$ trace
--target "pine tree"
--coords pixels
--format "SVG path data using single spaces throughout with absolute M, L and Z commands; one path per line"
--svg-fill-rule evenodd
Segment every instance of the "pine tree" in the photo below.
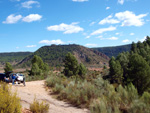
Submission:
M 5 73 L 12 71 L 13 71 L 12 65 L 8 62 L 7 61 L 4 69 Z
M 83 79 L 87 71 L 86 67 L 81 63 L 80 62 L 79 69 L 79 73 L 78 73 Z
M 109 62 L 109 65 L 110 69 L 109 69 L 110 71 L 110 75 L 114 75 L 116 73 L 114 71 L 115 59 L 116 58 L 112 57 Z
M 123 70 L 123 85 L 127 84 L 127 74 L 128 70 L 129 56 L 129 52 L 122 52 L 124 53 L 120 53 L 117 57 L 116 60 L 118 60 Z
M 39 67 L 42 71 L 44 67 L 44 63 L 42 59 L 40 59 L 42 58 L 36 55 L 35 54 L 32 60 L 32 64 L 36 63 Z
M 150 47 L 150 37 L 148 35 L 146 38 L 146 42 Z
M 133 54 L 133 56 L 132 54 L 129 60 L 129 68 L 128 66 L 129 70 L 129 78 L 130 80 L 134 85 L 137 89 L 139 93 L 140 94 L 141 94 L 145 91 L 147 91 L 150 86 L 150 67 L 146 61 L 145 61 L 143 57 L 137 54 Z
M 35 63 L 32 65 L 31 71 L 31 75 L 40 75 L 41 73 L 41 72 L 38 65 Z
M 36 55 L 34 55 L 34 56 L 31 62 L 32 62 L 32 67 L 30 73 L 30 75 L 47 75 L 49 70 L 49 68 L 48 64 L 44 63 L 42 59 L 40 59 L 42 58 Z
M 75 75 L 77 75 L 79 71 L 79 68 L 77 59 L 69 52 L 66 56 L 64 62 L 64 68 L 63 72 L 65 76 L 69 77 Z
M 110 74 L 111 80 L 114 84 L 115 83 L 121 84 L 123 79 L 123 70 L 121 66 L 119 61 L 118 61 L 114 59 L 116 58 L 112 57 L 109 63 L 110 69 Z
M 49 69 L 49 65 L 46 63 L 44 63 L 43 69 L 43 73 L 44 75 L 48 75 Z
M 131 52 L 137 53 L 137 46 L 133 41 L 131 47 Z

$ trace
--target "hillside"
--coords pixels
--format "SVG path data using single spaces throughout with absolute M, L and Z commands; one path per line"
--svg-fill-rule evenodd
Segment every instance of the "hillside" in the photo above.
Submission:
M 40 56 L 43 60 L 43 61 L 47 63 L 51 66 L 62 66 L 63 64 L 63 60 L 68 52 L 70 52 L 77 58 L 78 62 L 82 62 L 84 64 L 89 67 L 89 66 L 96 67 L 103 67 L 104 64 L 108 64 L 109 58 L 104 54 L 95 50 L 91 49 L 78 45 L 73 44 L 71 45 L 58 45 L 44 46 L 39 49 L 35 52 L 29 56 L 23 59 L 18 65 L 23 66 L 30 66 L 31 59 L 32 59 L 34 55 L 36 55 Z
M 120 53 L 128 51 L 130 51 L 131 47 L 131 44 L 126 45 L 118 46 L 106 47 L 92 48 L 93 49 L 103 53 L 109 57 L 111 58 L 112 56 L 116 56 L 115 57 Z
M 9 53 L 0 53 L 0 65 L 4 65 L 6 61 L 7 62 L 10 62 L 12 64 L 16 64 L 26 57 L 27 56 L 31 54 L 33 52 L 11 52 Z

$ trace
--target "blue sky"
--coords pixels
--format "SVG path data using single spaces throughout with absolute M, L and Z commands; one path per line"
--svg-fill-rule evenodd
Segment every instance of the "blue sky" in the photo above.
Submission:
M 115 46 L 129 44 L 133 42 L 142 41 L 145 39 L 145 36 L 150 35 L 150 29 L 149 31 L 150 21 L 150 6 L 149 8 L 150 0 L 0 0 L 0 42 L 1 40 L 0 48 L 0 52 L 6 52 L 29 51 L 35 51 L 42 46 L 46 45 L 57 44 L 77 44 L 82 45 L 88 47 L 98 47 Z

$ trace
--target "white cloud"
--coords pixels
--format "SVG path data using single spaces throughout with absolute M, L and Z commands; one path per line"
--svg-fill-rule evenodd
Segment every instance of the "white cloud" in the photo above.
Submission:
M 118 0 L 118 3 L 122 5 L 123 5 L 125 1 L 137 2 L 136 1 L 138 0 Z
M 114 34 L 119 35 L 121 33 L 116 33 Z
M 84 32 L 82 35 L 86 36 L 88 34 Z
M 16 49 L 19 49 L 19 47 L 16 47 Z
M 88 44 L 90 43 L 86 44 L 85 46 L 92 47 L 97 47 L 99 45 L 95 44 Z
M 118 40 L 118 37 L 109 37 L 111 38 L 107 38 L 105 39 L 112 40 Z
M 24 22 L 30 22 L 37 21 L 41 20 L 42 16 L 38 14 L 31 14 L 27 16 L 22 19 Z
M 130 40 L 126 39 L 121 42 L 126 43 L 130 42 Z
M 107 28 L 102 28 L 97 30 L 92 33 L 90 34 L 92 35 L 96 35 L 104 33 L 102 32 L 112 31 L 116 30 L 116 27 L 111 26 Z
M 90 25 L 91 26 L 95 24 L 97 22 L 91 22 Z
M 124 4 L 124 0 L 118 0 L 118 3 L 122 5 Z
M 95 37 L 98 38 L 103 39 L 103 36 L 99 35 L 101 36 Z
M 110 9 L 110 7 L 106 7 L 106 10 Z
M 41 4 L 37 1 L 30 0 L 22 3 L 21 2 L 22 7 L 30 9 L 28 8 L 32 8 L 32 7 L 33 4 L 37 5 L 38 8 L 40 5 Z
M 28 45 L 25 47 L 30 48 L 36 47 L 36 45 Z
M 133 36 L 134 34 L 135 33 L 131 33 L 129 34 Z
M 3 21 L 4 24 L 13 24 L 18 22 L 22 17 L 22 15 L 16 15 L 16 16 L 13 14 L 9 15 L 6 20 L 7 21 Z
M 86 39 L 90 38 L 90 36 L 86 36 Z
M 148 15 L 146 14 L 135 15 L 133 12 L 129 11 L 124 11 L 126 12 L 120 12 L 115 14 L 115 17 L 117 17 L 119 21 L 122 21 L 122 25 L 120 26 L 142 26 L 144 23 L 144 19 L 141 19 L 146 16 Z
M 100 36 L 95 38 L 99 38 L 101 40 L 118 40 L 118 37 L 113 37 L 107 38 L 103 38 L 103 36 Z
M 79 24 L 74 22 L 70 24 L 70 25 L 62 23 L 63 24 L 51 26 L 47 27 L 47 30 L 50 31 L 62 31 L 65 33 L 63 34 L 68 34 L 77 33 L 81 31 L 83 31 L 85 30 L 76 24 Z
M 146 40 L 146 36 L 140 40 L 142 42 Z
M 46 44 L 50 45 L 51 44 L 64 44 L 64 42 L 59 39 L 57 40 L 43 40 L 38 43 L 42 44 Z
M 120 23 L 120 21 L 115 19 L 112 19 L 112 15 L 109 15 L 109 16 L 100 21 L 99 24 L 103 25 L 106 24 L 115 24 Z
M 85 2 L 90 0 L 71 0 L 74 2 Z
M 115 14 L 115 16 L 110 15 L 99 22 L 99 24 L 103 25 L 106 24 L 114 24 L 121 23 L 121 26 L 140 26 L 144 25 L 144 19 L 143 18 L 149 14 L 143 14 L 137 15 L 130 11 L 123 11 L 125 12 L 120 12 Z

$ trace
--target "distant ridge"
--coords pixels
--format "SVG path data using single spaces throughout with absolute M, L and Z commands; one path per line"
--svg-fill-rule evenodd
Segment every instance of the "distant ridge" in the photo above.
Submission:
M 108 64 L 109 58 L 104 54 L 96 50 L 91 49 L 86 47 L 74 44 L 69 44 L 71 45 L 58 45 L 44 46 L 40 48 L 32 54 L 26 57 L 20 62 L 19 61 L 18 65 L 25 66 L 30 66 L 31 60 L 32 59 L 34 55 L 36 55 L 40 56 L 43 60 L 43 61 L 47 63 L 51 66 L 61 66 L 63 65 L 63 61 L 67 53 L 70 52 L 76 57 L 79 63 L 81 63 L 81 62 L 85 65 L 89 67 L 92 66 L 99 67 L 103 67 L 103 66 Z
M 16 64 L 22 60 L 22 59 L 31 54 L 33 53 L 31 52 L 3 52 L 5 53 L 0 53 L 0 65 L 4 65 L 6 61 L 7 62 L 11 62 L 10 63 L 15 65 Z
M 83 63 L 87 66 L 91 66 L 89 67 L 95 66 L 102 67 L 105 63 L 107 64 L 109 60 L 112 56 L 116 56 L 115 57 L 120 53 L 123 52 L 130 51 L 131 45 L 131 44 L 119 46 L 105 47 L 90 48 L 86 48 L 86 47 L 74 44 L 69 44 L 71 45 L 58 45 L 44 46 L 38 49 L 37 51 L 33 52 L 10 52 L 0 53 L 0 65 L 2 66 L 6 63 L 4 62 L 9 62 L 14 65 L 23 66 L 30 66 L 30 62 L 34 55 L 38 55 L 46 62 L 51 66 L 61 66 L 64 58 L 67 53 L 70 52 L 75 55 L 75 56 L 78 60 L 78 61 Z
M 91 49 L 96 50 L 103 53 L 109 57 L 110 59 L 112 56 L 116 57 L 119 53 L 124 52 L 130 51 L 131 47 L 131 44 L 127 44 L 129 45 L 116 46 L 108 47 L 103 47 L 93 48 Z

